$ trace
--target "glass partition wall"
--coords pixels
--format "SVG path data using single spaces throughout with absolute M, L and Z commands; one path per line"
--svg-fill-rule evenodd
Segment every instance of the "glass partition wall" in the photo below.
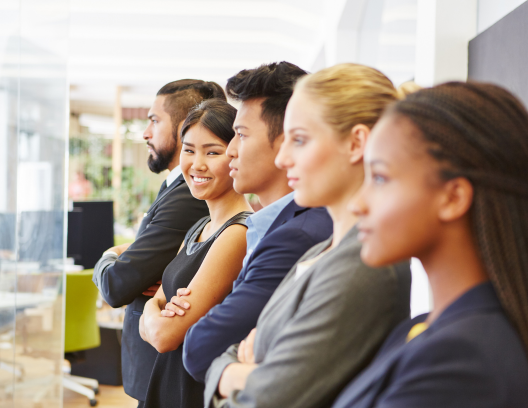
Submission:
M 63 293 L 65 249 L 65 187 L 68 107 L 67 62 L 70 5 L 68 0 L 1 0 L 0 5 L 0 407 L 62 407 L 61 373 L 63 357 Z

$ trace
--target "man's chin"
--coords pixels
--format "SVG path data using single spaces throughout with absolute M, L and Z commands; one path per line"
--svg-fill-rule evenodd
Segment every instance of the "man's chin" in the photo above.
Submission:
M 233 189 L 239 194 L 252 194 L 253 192 L 250 188 L 249 190 L 245 184 L 243 183 L 234 179 L 233 184 Z
M 167 169 L 167 167 L 163 168 L 162 167 L 160 162 L 152 157 L 152 155 L 148 157 L 147 164 L 151 172 L 158 174 L 163 171 Z

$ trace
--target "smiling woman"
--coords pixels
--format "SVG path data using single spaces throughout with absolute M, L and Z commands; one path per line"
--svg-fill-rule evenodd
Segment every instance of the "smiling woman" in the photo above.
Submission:
M 230 159 L 226 154 L 227 145 L 234 136 L 232 126 L 237 110 L 229 104 L 219 101 L 209 101 L 203 103 L 191 112 L 182 126 L 181 135 L 183 145 L 180 160 L 182 171 L 193 195 L 198 199 L 207 200 L 209 204 L 214 200 L 225 200 L 226 196 L 232 195 L 237 201 L 241 196 L 233 190 L 233 181 L 229 174 L 229 165 Z
M 251 213 L 251 208 L 243 196 L 234 190 L 233 181 L 229 175 L 229 159 L 225 153 L 229 141 L 234 137 L 233 122 L 237 111 L 224 100 L 206 100 L 190 111 L 181 128 L 182 150 L 180 161 L 182 172 L 194 197 L 206 201 L 211 215 L 198 221 L 188 232 L 179 253 L 164 271 L 161 286 L 153 299 L 147 302 L 140 323 L 140 331 L 142 338 L 156 348 L 159 353 L 153 368 L 144 407 L 161 407 L 178 406 L 182 408 L 203 407 L 203 385 L 197 382 L 185 371 L 182 361 L 182 344 L 187 330 L 229 293 L 241 267 L 246 247 L 246 231 L 245 220 Z M 183 287 L 192 288 L 192 294 L 185 297 L 194 306 L 177 314 L 170 309 L 171 300 L 176 302 L 177 289 Z

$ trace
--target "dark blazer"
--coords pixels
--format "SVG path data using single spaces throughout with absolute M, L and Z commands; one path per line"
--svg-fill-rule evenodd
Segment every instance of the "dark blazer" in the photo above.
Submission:
M 254 347 L 255 362 L 260 365 L 248 376 L 244 389 L 233 393 L 226 400 L 217 400 L 213 398 L 223 371 L 228 364 L 238 362 L 237 353 L 238 345 L 230 347 L 228 351 L 214 361 L 207 373 L 205 396 L 205 406 L 240 408 L 311 408 L 328 407 L 353 377 L 368 365 L 391 331 L 409 316 L 410 287 L 411 279 L 409 262 L 381 268 L 370 268 L 360 260 L 361 243 L 357 239 L 358 228 L 352 228 L 338 245 L 315 262 L 301 275 L 297 277 L 297 267 L 292 269 L 275 292 L 259 317 Z M 331 238 L 308 251 L 298 262 L 315 258 L 331 245 Z
M 524 408 L 528 407 L 528 360 L 523 344 L 502 310 L 491 283 L 484 283 L 470 290 L 449 306 L 427 330 L 406 343 L 408 332 L 415 324 L 424 321 L 428 315 L 423 315 L 403 323 L 393 332 L 370 367 L 346 388 L 334 404 L 334 408 L 352 407 L 357 408 L 377 407 L 382 408 Z
M 223 353 L 231 344 L 239 342 L 246 337 L 255 326 L 262 310 L 277 287 L 291 268 L 306 251 L 318 243 L 328 238 L 332 232 L 332 221 L 325 208 L 303 208 L 292 201 L 279 214 L 253 252 L 234 283 L 232 293 L 220 304 L 213 308 L 193 326 L 188 330 L 183 347 L 184 364 L 187 370 L 196 380 L 204 382 L 206 373 L 212 361 Z
M 136 399 L 144 401 L 153 365 L 158 353 L 151 345 L 142 340 L 139 334 L 139 320 L 146 302 L 149 298 L 141 293 L 161 279 L 164 269 L 175 257 L 188 229 L 200 219 L 208 214 L 208 208 L 205 201 L 198 200 L 193 197 L 181 174 L 176 180 L 159 195 L 144 218 L 138 231 L 135 242 L 118 258 L 111 254 L 104 255 L 95 266 L 93 279 L 105 300 L 113 307 L 127 305 L 123 329 L 122 344 L 122 369 L 124 388 L 126 393 Z

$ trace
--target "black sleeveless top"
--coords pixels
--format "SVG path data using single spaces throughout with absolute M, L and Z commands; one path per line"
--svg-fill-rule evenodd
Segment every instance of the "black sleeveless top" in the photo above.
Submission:
M 182 358 L 182 344 L 176 350 L 162 354 L 158 353 L 151 375 L 144 408 L 203 408 L 204 404 L 203 400 L 204 384 L 195 381 L 185 370 Z M 209 216 L 200 219 L 187 233 L 184 240 L 184 245 L 182 249 L 166 268 L 162 277 L 162 285 L 167 302 L 176 294 L 177 289 L 187 287 L 197 272 L 210 248 L 218 236 L 228 227 L 235 224 L 245 225 L 246 220 L 253 212 L 241 212 L 230 219 L 212 235 L 206 240 L 202 242 L 196 242 L 206 224 L 211 221 Z

